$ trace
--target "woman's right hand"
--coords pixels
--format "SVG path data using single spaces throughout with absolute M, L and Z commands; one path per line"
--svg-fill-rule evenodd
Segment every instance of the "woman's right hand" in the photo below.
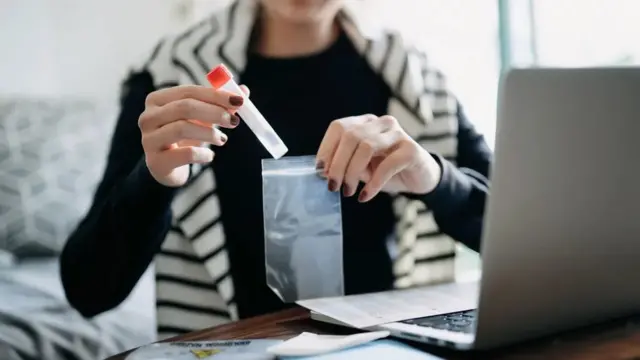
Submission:
M 171 187 L 178 187 L 185 184 L 189 176 L 189 164 L 202 164 L 212 162 L 215 153 L 209 148 L 209 144 L 223 146 L 227 140 L 227 136 L 215 127 L 235 128 L 239 123 L 239 119 L 235 112 L 245 101 L 242 96 L 223 91 L 201 86 L 179 86 L 155 91 L 147 96 L 144 111 L 139 118 L 138 124 L 141 131 L 146 164 L 152 176 L 161 184 Z M 248 88 L 242 87 L 243 91 L 248 95 Z

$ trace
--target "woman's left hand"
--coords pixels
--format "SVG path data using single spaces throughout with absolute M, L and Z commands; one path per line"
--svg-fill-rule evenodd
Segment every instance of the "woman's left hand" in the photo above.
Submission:
M 441 168 L 434 158 L 405 132 L 394 117 L 386 116 L 362 115 L 333 121 L 326 132 L 317 154 L 317 166 L 328 179 L 330 191 L 338 191 L 342 185 L 344 196 L 354 196 L 360 180 L 366 184 L 358 196 L 359 202 L 367 202 L 381 191 L 393 193 L 402 192 L 421 194 L 429 193 L 438 185 L 441 175 Z

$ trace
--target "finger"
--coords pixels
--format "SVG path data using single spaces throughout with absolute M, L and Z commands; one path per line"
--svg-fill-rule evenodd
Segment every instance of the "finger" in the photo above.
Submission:
M 333 121 L 329 126 L 322 140 L 316 155 L 316 160 L 318 169 L 325 169 L 325 175 L 330 166 L 330 163 L 339 144 L 343 133 L 352 125 L 364 121 L 361 117 L 351 117 Z
M 359 137 L 354 132 L 348 131 L 342 134 L 342 136 L 333 156 L 330 161 L 329 166 L 326 172 L 328 179 L 328 186 L 330 191 L 337 191 L 342 186 L 345 175 L 346 169 L 358 146 L 360 141 Z
M 322 140 L 318 151 L 316 155 L 316 167 L 318 170 L 322 170 L 325 176 L 328 168 L 328 164 L 333 156 L 341 138 L 342 130 L 334 126 L 330 125 L 325 134 Z
M 248 87 L 244 85 L 241 85 L 239 86 L 242 91 L 247 98 L 250 96 L 250 91 Z M 237 109 L 231 109 L 229 110 L 231 114 L 235 114 L 237 113 Z
M 363 202 L 369 201 L 379 193 L 384 185 L 395 175 L 407 167 L 410 162 L 410 152 L 407 147 L 400 147 L 396 150 L 391 152 L 387 157 L 383 159 L 373 173 L 369 182 L 365 186 L 359 194 L 358 201 Z
M 371 179 L 372 175 L 375 170 L 379 165 L 385 157 L 386 156 L 374 155 L 369 162 L 367 166 L 365 171 L 361 172 L 359 176 L 359 180 L 362 182 L 367 183 L 372 180 Z
M 146 152 L 155 152 L 165 150 L 175 143 L 185 140 L 199 141 L 220 146 L 226 142 L 227 138 L 220 130 L 215 128 L 202 126 L 192 122 L 183 120 L 171 123 L 153 132 L 143 135 L 142 143 Z
M 244 93 L 246 97 L 249 97 L 250 95 L 250 89 L 245 85 L 241 85 L 239 86 Z
M 352 196 L 356 191 L 360 174 L 366 171 L 367 166 L 374 155 L 379 152 L 387 149 L 393 145 L 394 133 L 390 132 L 385 119 L 376 117 L 354 125 L 348 131 L 343 134 L 343 140 L 347 137 L 352 136 L 358 144 L 351 155 L 350 159 L 339 157 L 338 152 L 334 155 L 331 165 L 331 169 L 333 172 L 335 162 L 339 175 L 343 176 L 342 181 L 343 189 L 345 196 Z M 330 178 L 335 178 L 331 175 Z
M 372 159 L 372 158 L 375 153 L 375 146 L 369 141 L 361 141 L 358 145 L 353 155 L 348 164 L 343 182 L 343 195 L 349 197 L 355 195 L 360 178 L 367 173 L 367 168 Z
M 175 121 L 195 119 L 199 122 L 206 123 L 212 125 L 217 125 L 228 128 L 233 128 L 239 124 L 239 118 L 228 110 L 219 106 L 192 99 L 182 99 L 162 106 L 148 109 L 141 116 L 140 123 L 140 127 L 143 132 L 157 129 Z
M 176 146 L 181 147 L 198 146 L 202 146 L 207 147 L 209 146 L 209 143 L 197 140 L 192 140 L 185 139 L 178 141 L 176 144 Z
M 165 176 L 178 167 L 190 164 L 204 164 L 209 163 L 213 160 L 214 152 L 210 149 L 206 147 L 192 146 L 187 147 L 179 147 L 164 151 L 153 156 L 152 158 L 147 160 L 149 168 L 153 168 L 155 173 Z
M 346 170 L 344 184 L 345 196 L 351 196 L 355 194 L 359 180 L 368 183 L 370 180 L 373 172 L 384 158 L 384 154 L 392 151 L 394 147 L 401 135 L 399 132 L 391 130 L 385 123 L 385 121 L 381 121 L 376 123 L 368 123 L 361 126 L 365 129 L 363 137 L 366 140 L 361 140 Z
M 176 101 L 184 99 L 191 99 L 228 108 L 236 108 L 242 105 L 244 98 L 239 94 L 235 94 L 222 90 L 216 90 L 209 87 L 190 85 L 179 86 L 161 89 L 149 94 L 146 99 L 146 105 L 151 106 L 163 106 Z

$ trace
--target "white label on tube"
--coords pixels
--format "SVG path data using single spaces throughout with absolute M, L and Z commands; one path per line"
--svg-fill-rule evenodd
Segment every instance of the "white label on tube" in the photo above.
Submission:
M 280 138 L 264 117 L 250 100 L 233 80 L 230 80 L 221 87 L 221 89 L 244 96 L 244 103 L 237 111 L 242 119 L 256 136 L 263 145 L 275 159 L 279 159 L 287 153 L 288 149 Z

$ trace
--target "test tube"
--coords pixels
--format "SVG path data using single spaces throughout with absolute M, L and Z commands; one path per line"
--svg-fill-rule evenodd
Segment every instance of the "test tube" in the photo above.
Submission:
M 285 155 L 289 150 L 264 117 L 258 110 L 233 79 L 233 75 L 224 64 L 220 64 L 207 74 L 207 78 L 211 85 L 216 89 L 221 89 L 236 94 L 240 95 L 244 98 L 244 102 L 237 112 L 250 129 L 269 152 L 273 158 L 278 159 Z

